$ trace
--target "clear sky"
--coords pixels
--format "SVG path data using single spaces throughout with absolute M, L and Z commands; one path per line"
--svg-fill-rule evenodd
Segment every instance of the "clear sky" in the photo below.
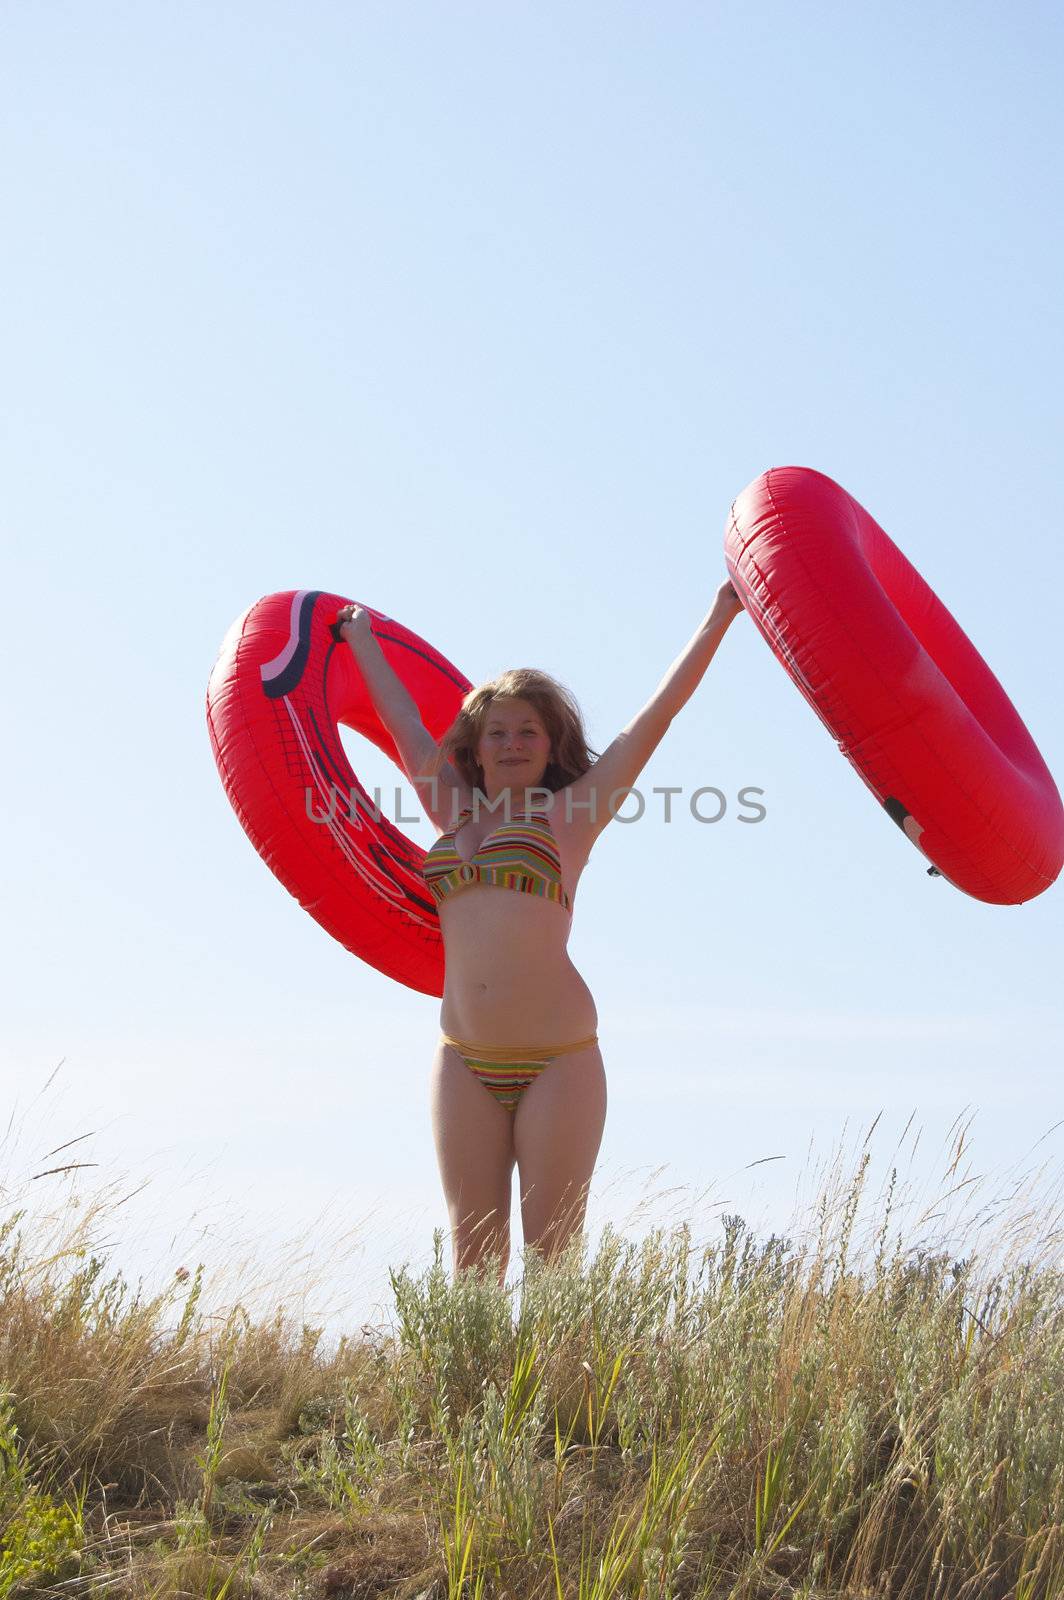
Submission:
M 389 981 L 331 941 L 267 872 L 226 802 L 206 737 L 205 685 L 226 628 L 259 595 L 300 586 L 334 590 L 402 619 L 478 681 L 509 665 L 539 665 L 573 688 L 599 750 L 645 701 L 703 616 L 723 575 L 722 532 L 731 499 L 769 465 L 805 464 L 833 476 L 872 512 L 950 607 L 1011 695 L 1059 782 L 1064 763 L 1060 709 L 1062 141 L 1064 22 L 1051 4 L 553 3 L 55 3 L 0 10 L 0 119 L 4 169 L 2 490 L 8 654 L 3 1073 L 11 1127 L 5 1180 L 59 1205 L 64 1178 L 28 1181 L 60 1143 L 137 1188 L 108 1231 L 117 1264 L 162 1275 L 211 1251 L 230 1264 L 245 1245 L 264 1274 L 293 1237 L 348 1320 L 389 1301 L 388 1264 L 424 1265 L 446 1216 L 431 1137 L 427 1087 L 440 1003 Z M 596 997 L 611 1099 L 588 1227 L 610 1220 L 632 1235 L 687 1211 L 711 1238 L 724 1211 L 784 1232 L 807 1168 L 881 1117 L 869 1147 L 883 1176 L 910 1119 L 911 1172 L 933 1192 L 955 1117 L 973 1119 L 961 1176 L 1061 1168 L 1061 887 L 1019 908 L 986 907 L 935 879 L 849 767 L 746 618 L 739 618 L 640 783 L 764 788 L 764 823 L 700 825 L 685 813 L 606 829 L 580 882 L 570 953 Z M 394 782 L 386 760 L 344 736 L 364 782 Z

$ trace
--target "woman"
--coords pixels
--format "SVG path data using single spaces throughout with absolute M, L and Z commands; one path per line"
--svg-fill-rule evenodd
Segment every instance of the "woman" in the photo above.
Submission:
M 494 1257 L 503 1285 L 509 1258 L 512 1172 L 518 1165 L 524 1242 L 553 1261 L 583 1224 L 590 1181 L 601 1141 L 608 1099 L 593 996 L 567 954 L 573 896 L 595 840 L 616 813 L 676 714 L 693 693 L 742 604 L 730 582 L 723 583 L 712 608 L 651 698 L 596 760 L 587 746 L 579 710 L 565 690 L 545 673 L 518 668 L 467 692 L 455 721 L 437 746 L 407 690 L 387 664 L 363 608 L 349 604 L 337 616 L 378 714 L 395 741 L 403 766 L 439 833 L 423 865 L 427 884 L 438 906 L 445 957 L 445 983 L 431 1085 L 432 1129 L 451 1222 L 455 1273 Z

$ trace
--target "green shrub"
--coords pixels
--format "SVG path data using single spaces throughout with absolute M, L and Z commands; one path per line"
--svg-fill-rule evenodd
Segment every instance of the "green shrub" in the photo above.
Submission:
M 30 1485 L 18 1446 L 18 1436 L 10 1396 L 0 1396 L 0 1570 L 0 1600 L 43 1579 L 63 1579 L 78 1569 L 82 1542 L 80 1507 L 74 1511 Z

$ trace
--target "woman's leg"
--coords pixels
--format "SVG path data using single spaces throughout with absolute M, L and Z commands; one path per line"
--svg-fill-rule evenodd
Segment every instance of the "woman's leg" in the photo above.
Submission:
M 514 1149 L 519 1170 L 519 1185 L 525 1246 L 536 1246 L 549 1261 L 553 1259 L 583 1225 L 590 1183 L 601 1142 L 607 1107 L 606 1078 L 599 1045 L 557 1056 L 522 1094 L 514 1115 Z
M 502 1106 L 466 1065 L 454 1048 L 439 1042 L 431 1073 L 431 1117 L 438 1162 L 451 1224 L 455 1275 L 492 1255 L 499 1258 L 499 1283 L 503 1286 L 509 1258 L 511 1193 L 514 1164 L 513 1113 Z

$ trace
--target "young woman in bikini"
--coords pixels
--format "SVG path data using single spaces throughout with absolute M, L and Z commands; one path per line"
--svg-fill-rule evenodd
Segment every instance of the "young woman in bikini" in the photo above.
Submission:
M 613 817 L 677 714 L 699 684 L 729 625 L 743 608 L 730 582 L 723 583 L 707 616 L 646 704 L 596 760 L 587 745 L 579 710 L 566 689 L 542 672 L 518 668 L 467 692 L 455 721 L 438 744 L 424 727 L 416 703 L 387 663 L 371 630 L 369 614 L 355 604 L 342 608 L 338 618 L 378 713 L 395 742 L 406 772 L 439 834 L 424 863 L 425 880 L 438 906 L 445 958 L 441 1029 L 430 1078 L 433 1133 L 451 1224 L 455 1273 L 493 1257 L 503 1284 L 509 1258 L 512 1173 L 518 1166 L 524 1243 L 553 1261 L 583 1224 L 590 1182 L 602 1137 L 608 1098 L 593 996 L 567 954 L 573 896 L 594 842 Z

